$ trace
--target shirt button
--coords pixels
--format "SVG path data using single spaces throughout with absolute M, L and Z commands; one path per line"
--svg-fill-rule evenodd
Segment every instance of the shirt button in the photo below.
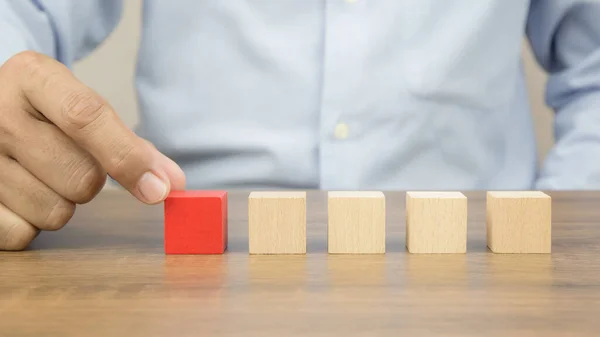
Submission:
M 348 137 L 349 129 L 348 125 L 344 123 L 340 123 L 336 125 L 334 132 L 336 138 L 342 140 L 342 139 L 346 139 Z

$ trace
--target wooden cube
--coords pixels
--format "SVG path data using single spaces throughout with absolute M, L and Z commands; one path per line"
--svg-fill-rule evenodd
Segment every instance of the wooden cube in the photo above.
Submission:
M 248 205 L 249 231 L 249 254 L 306 254 L 306 192 L 284 191 L 262 191 L 250 193 Z
M 371 192 L 367 191 L 355 192 L 341 192 L 328 192 L 328 252 L 334 254 L 378 254 L 385 253 L 385 198 L 383 192 Z
M 410 253 L 466 253 L 467 229 L 467 199 L 461 192 L 407 192 L 406 197 L 406 245 Z
M 172 191 L 164 201 L 164 249 L 166 254 L 221 254 L 227 249 L 228 233 L 228 208 L 227 192 L 223 191 Z
M 535 191 L 487 191 L 486 209 L 487 245 L 493 253 L 551 253 L 551 197 L 543 192 Z

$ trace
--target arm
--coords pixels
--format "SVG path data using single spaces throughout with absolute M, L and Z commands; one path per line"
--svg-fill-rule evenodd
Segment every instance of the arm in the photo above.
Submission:
M 29 50 L 45 54 L 68 66 L 85 56 L 96 47 L 110 34 L 120 20 L 122 8 L 122 0 L 0 0 L 0 66 L 13 55 L 22 51 Z
M 549 74 L 546 96 L 547 103 L 555 112 L 555 146 L 550 152 L 537 182 L 537 189 L 600 189 L 600 2 L 589 0 L 532 0 L 530 15 L 527 30 L 527 34 L 538 62 Z

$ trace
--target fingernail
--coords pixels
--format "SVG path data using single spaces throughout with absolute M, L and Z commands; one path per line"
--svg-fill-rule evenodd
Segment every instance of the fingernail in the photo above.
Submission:
M 159 202 L 166 196 L 167 192 L 167 185 L 159 178 L 151 172 L 146 172 L 140 179 L 138 183 L 138 189 L 140 193 L 147 203 L 155 203 Z

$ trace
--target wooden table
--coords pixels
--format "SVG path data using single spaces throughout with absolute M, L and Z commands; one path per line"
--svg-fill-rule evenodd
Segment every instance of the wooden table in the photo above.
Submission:
M 0 253 L 0 336 L 399 336 L 401 332 L 408 336 L 600 336 L 600 193 L 553 193 L 553 253 L 549 255 L 494 255 L 485 248 L 484 192 L 465 193 L 469 198 L 468 254 L 464 255 L 409 255 L 404 249 L 404 192 L 387 192 L 388 254 L 377 256 L 329 256 L 326 252 L 326 192 L 312 191 L 308 193 L 308 254 L 304 256 L 249 256 L 247 252 L 247 192 L 230 192 L 230 246 L 227 254 L 212 256 L 164 256 L 162 208 L 141 205 L 122 192 L 106 192 L 91 203 L 80 208 L 68 226 L 61 231 L 42 234 L 27 252 Z

